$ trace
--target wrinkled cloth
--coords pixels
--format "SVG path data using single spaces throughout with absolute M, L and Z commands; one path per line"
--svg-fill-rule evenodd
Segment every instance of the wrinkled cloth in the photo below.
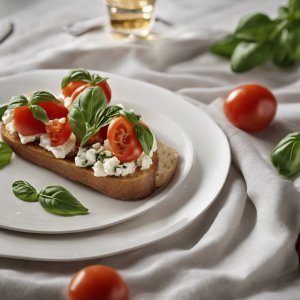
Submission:
M 300 130 L 300 87 L 299 64 L 289 69 L 280 69 L 269 63 L 244 74 L 231 73 L 228 61 L 207 52 L 208 46 L 233 30 L 239 18 L 247 13 L 258 11 L 274 16 L 278 6 L 285 5 L 287 1 L 271 0 L 266 1 L 250 0 L 246 1 L 222 0 L 215 1 L 193 0 L 183 1 L 159 0 L 157 4 L 157 15 L 173 23 L 174 27 L 162 29 L 160 35 L 155 35 L 149 40 L 128 38 L 118 39 L 110 35 L 108 29 L 92 31 L 76 38 L 60 30 L 63 25 L 105 14 L 105 8 L 100 1 L 84 0 L 52 1 L 30 0 L 23 3 L 1 0 L 4 11 L 0 12 L 1 17 L 15 21 L 15 33 L 0 45 L 0 77 L 35 69 L 83 67 L 89 69 L 96 69 L 146 81 L 168 89 L 177 93 L 200 109 L 205 110 L 219 125 L 227 136 L 232 151 L 232 163 L 227 180 L 221 193 L 208 210 L 183 231 L 154 244 L 122 254 L 88 261 L 67 263 L 57 262 L 42 262 L 0 258 L 0 300 L 54 299 L 61 300 L 66 299 L 67 286 L 73 274 L 83 267 L 94 264 L 103 264 L 117 269 L 129 285 L 132 300 L 248 299 L 300 299 L 298 260 L 295 245 L 300 227 L 300 207 L 299 180 L 292 182 L 279 176 L 270 162 L 271 151 L 279 141 L 289 133 Z M 235 87 L 247 83 L 259 83 L 271 89 L 278 101 L 278 110 L 274 122 L 265 130 L 250 134 L 233 127 L 225 118 L 222 109 L 223 98 Z

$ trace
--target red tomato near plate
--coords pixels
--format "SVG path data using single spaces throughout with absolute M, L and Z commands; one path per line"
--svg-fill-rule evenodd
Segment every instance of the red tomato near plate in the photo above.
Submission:
M 275 116 L 277 107 L 276 99 L 272 93 L 266 88 L 260 85 L 256 84 L 249 84 L 238 87 L 229 93 L 224 102 L 223 110 L 228 120 L 235 126 L 245 131 L 252 132 L 258 131 L 263 129 L 267 127 L 273 120 Z
M 137 159 L 141 155 L 143 151 L 142 147 L 136 136 L 134 129 L 134 125 L 127 120 L 124 116 L 120 116 L 114 118 L 110 124 L 108 130 L 107 137 L 114 153 L 120 162 L 130 162 Z
M 42 133 L 46 133 L 45 124 L 35 118 L 27 105 L 22 107 L 15 108 L 14 115 L 14 124 L 17 131 L 22 135 L 27 136 L 34 135 Z M 46 112 L 48 116 L 49 120 L 58 119 L 62 118 L 67 117 L 68 111 L 63 104 L 50 102 L 44 102 L 36 104 L 43 108 Z
M 81 86 L 85 84 L 86 84 L 86 82 L 80 81 L 72 81 L 74 82 L 70 82 L 63 90 L 62 88 L 62 94 L 66 97 L 71 97 L 74 91 Z
M 82 269 L 73 276 L 70 282 L 68 289 L 68 300 L 129 300 L 129 291 L 128 287 L 126 283 L 120 275 L 113 269 L 109 267 L 105 266 L 98 265 L 94 265 Z

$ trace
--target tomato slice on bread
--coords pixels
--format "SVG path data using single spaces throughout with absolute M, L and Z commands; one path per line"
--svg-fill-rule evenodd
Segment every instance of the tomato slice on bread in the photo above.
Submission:
M 44 133 L 46 133 L 45 124 L 34 117 L 28 106 L 24 106 L 15 108 L 14 117 L 14 124 L 16 129 L 21 135 L 26 136 L 34 135 Z M 36 104 L 43 108 L 46 112 L 50 121 L 57 118 L 62 118 L 67 117 L 68 111 L 63 104 L 50 102 L 44 102 Z
M 141 145 L 136 136 L 134 129 L 134 125 L 127 120 L 124 116 L 120 116 L 113 119 L 108 128 L 107 137 L 114 153 L 120 162 L 130 162 L 137 159 L 142 153 L 143 149 Z
M 68 119 L 67 118 L 64 124 L 59 121 L 59 119 L 54 119 L 52 125 L 46 125 L 45 128 L 52 144 L 53 146 L 57 146 L 62 145 L 68 140 L 72 132 Z

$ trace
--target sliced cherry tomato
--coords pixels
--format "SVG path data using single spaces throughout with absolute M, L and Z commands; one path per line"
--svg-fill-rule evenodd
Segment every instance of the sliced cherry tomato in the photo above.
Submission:
M 86 83 L 81 81 L 76 81 L 77 83 L 81 82 L 83 83 L 74 90 L 71 96 L 71 100 L 70 105 L 66 108 L 70 109 L 69 108 L 74 101 L 80 93 L 84 91 L 87 88 L 93 86 L 98 86 L 103 89 L 103 93 L 104 92 L 107 99 L 107 103 L 109 103 L 111 99 L 111 90 L 107 82 L 102 82 L 96 85 L 91 85 L 90 83 Z M 72 82 L 66 87 L 67 88 Z
M 45 128 L 52 144 L 55 146 L 63 145 L 69 138 L 72 132 L 68 119 L 65 120 L 67 121 L 63 124 L 59 122 L 59 119 L 54 119 L 53 121 L 53 125 L 46 125 Z
M 273 94 L 266 88 L 260 85 L 256 84 L 247 84 L 239 87 L 230 92 L 226 98 L 223 106 L 224 112 L 227 118 L 232 124 L 241 129 L 245 131 L 252 132 L 258 131 L 264 129 L 271 123 L 275 116 L 277 107 L 277 103 L 275 98 Z
M 142 147 L 137 138 L 134 129 L 133 124 L 128 121 L 124 116 L 120 116 L 113 119 L 108 128 L 107 137 L 115 155 L 121 162 L 130 162 L 137 159 L 141 155 L 143 151 Z
M 68 289 L 68 300 L 129 300 L 129 291 L 128 287 L 126 283 L 120 275 L 113 269 L 109 267 L 105 266 L 98 265 L 94 265 L 82 269 L 73 276 L 70 282 Z
M 17 131 L 22 135 L 27 136 L 34 135 L 42 133 L 46 133 L 45 124 L 35 118 L 29 108 L 25 106 L 23 107 L 19 107 L 15 109 L 14 116 L 14 124 Z M 62 118 L 67 117 L 68 111 L 62 104 L 59 103 L 45 102 L 37 104 L 37 105 L 43 108 L 46 112 L 50 121 L 57 118 Z
M 71 97 L 74 91 L 79 87 L 86 84 L 86 82 L 80 81 L 72 81 L 74 82 L 70 82 L 63 90 L 62 88 L 62 94 L 66 97 Z

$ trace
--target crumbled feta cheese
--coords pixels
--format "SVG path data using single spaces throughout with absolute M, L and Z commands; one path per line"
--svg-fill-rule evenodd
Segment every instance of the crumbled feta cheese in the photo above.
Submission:
M 55 157 L 58 158 L 65 158 L 67 154 L 75 150 L 76 136 L 72 133 L 67 141 L 62 145 L 55 147 L 46 147 L 47 150 L 52 152 Z
M 101 146 L 101 144 L 99 142 L 94 144 L 93 143 L 92 147 L 97 150 L 100 150 Z
M 5 126 L 6 130 L 8 130 L 10 134 L 14 134 L 16 132 L 14 124 L 14 120 L 12 120 L 12 122 L 6 124 Z
M 3 123 L 6 124 L 11 123 L 13 120 L 14 113 L 14 109 L 10 109 L 12 110 L 6 110 L 2 118 Z
M 104 160 L 103 164 L 104 170 L 106 173 L 106 174 L 111 176 L 115 175 L 115 172 L 116 168 L 120 163 L 120 161 L 114 155 L 114 157 L 107 159 Z
M 49 138 L 48 134 L 42 134 L 40 137 L 40 142 L 39 146 L 43 147 L 43 148 L 47 149 L 47 147 L 51 147 L 52 145 L 50 140 L 50 136 Z
M 66 123 L 66 118 L 64 117 L 65 118 L 61 118 L 57 121 L 59 121 L 59 123 L 64 124 Z
M 44 125 L 53 125 L 53 121 L 55 120 L 50 120 Z
M 80 167 L 84 167 L 91 166 L 95 164 L 97 159 L 96 158 L 97 149 L 92 148 L 88 150 L 86 148 L 82 148 L 80 147 L 76 157 L 75 158 L 75 162 L 76 166 Z
M 125 163 L 122 165 L 118 165 L 116 168 L 115 176 L 125 176 L 129 174 L 134 173 L 137 166 L 135 161 L 131 161 L 133 162 Z
M 71 99 L 72 101 L 71 97 L 66 97 L 64 100 L 64 106 L 68 108 L 71 104 Z
M 113 151 L 109 142 L 107 138 L 106 140 L 104 140 L 103 150 L 107 150 L 111 152 L 113 152 Z
M 137 166 L 141 167 L 141 170 L 144 170 L 149 168 L 152 163 L 152 158 L 153 154 L 157 149 L 157 145 L 156 140 L 154 135 L 153 134 L 154 139 L 153 141 L 153 145 L 151 150 L 148 157 L 148 155 L 147 155 L 143 152 L 137 160 Z
M 34 135 L 28 136 L 24 136 L 19 133 L 19 136 L 22 144 L 26 144 L 30 142 L 34 142 L 36 140 L 40 138 L 41 134 Z
M 63 94 L 59 94 L 56 98 L 60 101 L 63 102 L 65 98 Z
M 129 111 L 134 113 L 134 111 L 135 110 L 131 109 Z
M 92 167 L 94 171 L 94 176 L 97 177 L 106 177 L 107 175 L 104 169 L 103 164 L 101 161 L 97 161 L 95 165 Z
M 124 105 L 122 104 L 117 104 L 114 106 L 122 107 L 120 108 L 125 109 Z

